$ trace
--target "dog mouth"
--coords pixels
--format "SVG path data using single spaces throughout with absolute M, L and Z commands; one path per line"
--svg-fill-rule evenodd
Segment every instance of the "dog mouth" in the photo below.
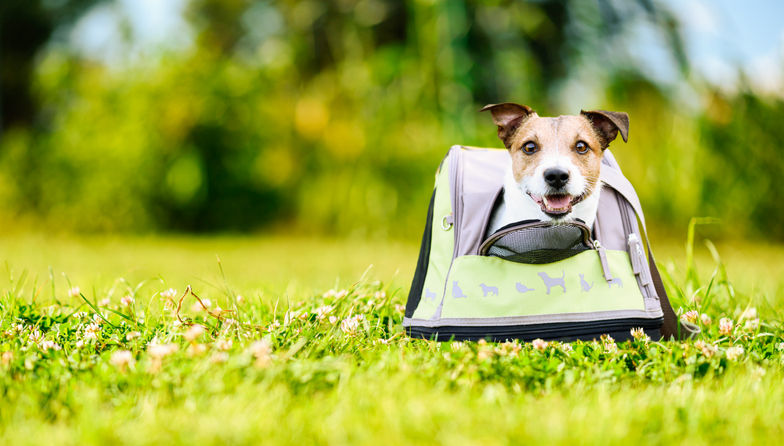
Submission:
M 572 207 L 581 201 L 585 198 L 585 194 L 578 196 L 574 196 L 567 194 L 559 194 L 537 195 L 529 192 L 528 195 L 540 206 L 542 211 L 549 216 L 556 218 L 565 216 L 572 211 Z

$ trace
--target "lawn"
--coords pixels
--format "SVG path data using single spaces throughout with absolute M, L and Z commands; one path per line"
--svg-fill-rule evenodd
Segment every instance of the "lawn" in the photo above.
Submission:
M 747 243 L 717 243 L 720 265 L 700 241 L 695 244 L 696 265 L 689 266 L 682 239 L 661 239 L 654 246 L 676 308 L 695 311 L 706 334 L 689 342 L 612 341 L 538 344 L 438 343 L 406 339 L 399 324 L 417 252 L 416 241 L 401 242 L 291 237 L 79 237 L 18 233 L 1 235 L 0 316 L 0 437 L 5 444 L 169 444 L 173 443 L 426 444 L 516 444 L 532 441 L 569 444 L 749 443 L 776 442 L 784 433 L 784 330 L 781 311 L 784 301 L 784 247 Z

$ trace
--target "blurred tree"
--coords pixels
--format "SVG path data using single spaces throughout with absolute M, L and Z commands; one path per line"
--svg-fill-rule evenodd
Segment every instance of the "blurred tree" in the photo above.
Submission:
M 710 114 L 697 125 L 693 115 L 676 107 L 678 91 L 654 78 L 631 45 L 641 28 L 658 35 L 680 81 L 691 81 L 677 20 L 659 1 L 571 0 L 508 1 L 342 0 L 315 1 L 189 0 L 185 12 L 195 39 L 184 49 L 121 54 L 122 63 L 111 65 L 56 45 L 41 51 L 53 29 L 71 23 L 95 1 L 8 1 L 2 4 L 3 120 L 16 126 L 0 140 L 0 200 L 5 206 L 0 218 L 30 215 L 51 227 L 101 231 L 120 230 L 244 231 L 271 226 L 321 232 L 419 233 L 435 167 L 450 144 L 499 145 L 488 117 L 476 111 L 487 102 L 522 101 L 544 114 L 570 112 L 576 101 L 630 111 L 634 138 L 616 152 L 628 172 L 636 179 L 650 220 L 676 226 L 698 212 L 718 213 L 732 194 L 719 187 L 724 178 L 721 168 L 702 169 L 704 154 L 718 145 L 727 125 L 742 127 L 749 119 L 760 151 L 772 144 L 764 115 L 778 116 L 778 108 L 756 98 L 725 97 L 719 102 L 736 105 L 739 124 L 718 124 Z M 734 214 L 763 228 L 779 215 L 760 204 L 760 211 Z M 29 31 L 13 31 L 15 26 L 31 28 L 26 46 L 12 37 Z M 759 190 L 763 182 L 747 181 Z M 725 158 L 740 160 L 734 151 Z
M 32 124 L 37 112 L 37 105 L 32 95 L 31 86 L 35 61 L 40 49 L 45 45 L 56 28 L 70 24 L 98 0 L 75 0 L 53 1 L 31 0 L 3 0 L 0 4 L 0 129 L 15 125 L 28 126 Z

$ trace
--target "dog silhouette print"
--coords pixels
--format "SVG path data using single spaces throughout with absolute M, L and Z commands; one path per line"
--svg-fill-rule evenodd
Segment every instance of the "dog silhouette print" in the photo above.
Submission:
M 564 293 L 566 292 L 565 281 L 565 271 L 562 270 L 562 276 L 553 278 L 549 277 L 546 273 L 542 272 L 538 273 L 544 284 L 547 288 L 546 294 L 550 295 L 551 288 L 559 286 L 563 289 Z
M 489 286 L 481 282 L 480 286 L 482 290 L 484 298 L 491 294 L 494 295 L 498 296 L 498 288 L 494 286 Z
M 580 277 L 582 290 L 583 292 L 587 292 L 592 288 L 594 283 L 592 281 L 590 284 L 585 280 L 584 275 L 585 274 L 580 273 L 579 275 Z
M 459 286 L 457 281 L 453 281 L 453 285 L 452 289 L 454 298 L 465 298 L 467 297 Z
M 436 298 L 436 293 L 431 291 L 427 288 L 425 288 L 425 296 L 423 297 L 433 300 Z
M 529 288 L 523 284 L 519 282 L 516 282 L 516 287 L 517 291 L 521 293 L 525 293 L 531 291 L 535 291 L 535 289 Z
M 608 281 L 608 287 L 611 288 L 613 284 L 620 288 L 623 288 L 623 283 L 620 277 L 615 277 Z

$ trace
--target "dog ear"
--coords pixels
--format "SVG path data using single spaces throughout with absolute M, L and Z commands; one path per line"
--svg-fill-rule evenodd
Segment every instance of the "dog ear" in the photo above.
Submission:
M 524 119 L 535 113 L 530 107 L 514 103 L 502 103 L 500 104 L 489 104 L 483 107 L 480 111 L 490 111 L 494 122 L 498 128 L 498 135 L 506 147 L 510 148 L 511 141 L 510 140 L 516 130 Z
M 585 111 L 581 110 L 581 114 L 587 118 L 604 139 L 604 148 L 617 137 L 619 131 L 625 143 L 628 139 L 629 118 L 627 113 L 623 112 L 616 112 L 600 110 L 592 111 Z

